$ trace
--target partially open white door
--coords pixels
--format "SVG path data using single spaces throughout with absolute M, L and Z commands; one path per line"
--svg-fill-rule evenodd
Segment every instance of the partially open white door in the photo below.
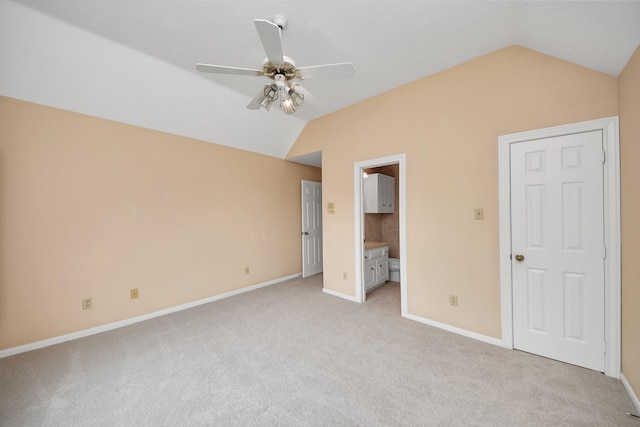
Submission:
M 302 180 L 302 256 L 303 260 L 302 273 L 303 278 L 319 273 L 323 271 L 323 257 L 322 253 L 323 249 L 322 238 L 322 184 L 317 182 L 308 181 Z
M 511 189 L 513 344 L 515 348 L 603 372 L 605 367 L 605 281 L 604 260 L 606 255 L 604 241 L 603 134 L 600 130 L 521 142 L 511 144 Z

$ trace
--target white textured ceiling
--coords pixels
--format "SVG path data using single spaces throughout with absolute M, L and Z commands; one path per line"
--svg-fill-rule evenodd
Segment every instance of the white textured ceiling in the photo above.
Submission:
M 617 76 L 640 42 L 640 1 L 529 1 L 285 0 L 0 0 L 0 94 L 278 157 L 284 157 L 308 121 L 399 86 L 507 46 L 517 44 L 600 71 Z M 284 53 L 301 66 L 351 61 L 356 67 L 355 77 L 343 80 L 305 80 L 303 84 L 313 95 L 293 116 L 286 116 L 275 106 L 269 111 L 249 111 L 245 107 L 266 82 L 266 78 L 200 74 L 195 69 L 196 62 L 260 69 L 265 55 L 253 23 L 255 18 L 270 19 L 276 14 L 284 14 L 290 23 L 282 34 Z

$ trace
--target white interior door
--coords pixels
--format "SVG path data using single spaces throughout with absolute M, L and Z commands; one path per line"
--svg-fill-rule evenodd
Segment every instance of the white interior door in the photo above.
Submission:
M 302 273 L 303 277 L 307 277 L 319 273 L 323 271 L 323 258 L 322 254 L 323 250 L 322 237 L 322 184 L 317 182 L 308 181 L 302 180 L 302 256 L 303 260 Z
M 604 240 L 603 131 L 592 131 L 511 144 L 511 189 L 513 336 L 514 348 L 599 371 L 604 371 L 605 359 L 605 325 Z

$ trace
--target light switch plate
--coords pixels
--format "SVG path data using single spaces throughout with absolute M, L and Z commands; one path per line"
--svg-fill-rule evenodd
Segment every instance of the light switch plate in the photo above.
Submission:
M 327 203 L 327 213 L 330 215 L 334 215 L 335 213 L 335 204 L 334 202 L 331 202 Z
M 478 220 L 483 220 L 484 218 L 484 212 L 483 208 L 476 208 L 475 211 L 475 219 Z

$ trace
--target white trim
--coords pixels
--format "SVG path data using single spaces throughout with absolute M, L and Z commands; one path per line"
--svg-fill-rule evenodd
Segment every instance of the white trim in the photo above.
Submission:
M 354 302 L 359 303 L 363 302 L 361 301 L 355 297 L 339 292 L 324 288 L 323 287 L 322 291 L 327 294 Z
M 632 402 L 634 406 L 636 411 L 640 413 L 640 401 L 638 397 L 627 380 L 623 373 L 620 374 L 620 379 Z
M 605 334 L 607 345 L 607 351 L 605 355 L 605 374 L 619 379 L 620 373 L 621 341 L 621 311 L 620 208 L 619 118 L 615 116 L 606 118 L 524 132 L 501 136 L 498 140 L 499 164 L 499 225 L 502 340 L 505 348 L 513 348 L 511 261 L 510 178 L 510 144 L 525 141 L 599 130 L 603 132 L 603 142 L 607 157 L 604 167 L 604 186 L 605 198 L 604 202 L 605 242 L 607 253 L 605 261 Z
M 406 153 L 362 161 L 354 163 L 354 236 L 355 258 L 355 301 L 363 303 L 366 299 L 363 280 L 363 245 L 364 227 L 362 201 L 362 177 L 363 169 L 372 168 L 394 164 L 399 164 L 399 207 L 400 272 L 401 280 L 400 286 L 401 292 L 401 315 L 407 315 L 407 292 L 408 286 L 406 261 L 407 257 L 406 232 Z
M 3 350 L 0 350 L 0 359 L 22 353 L 58 344 L 104 332 L 120 328 L 151 319 L 180 311 L 186 310 L 194 307 L 216 301 L 261 288 L 299 277 L 301 277 L 301 273 L 297 273 L 291 275 L 275 279 L 203 299 L 135 317 L 91 328 L 55 337 Z
M 480 334 L 463 329 L 455 327 L 442 323 L 424 318 L 414 315 L 410 314 L 406 314 L 402 317 L 412 320 L 434 327 L 463 336 L 469 338 L 490 344 L 501 347 L 503 347 L 503 341 L 499 339 Z
M 356 302 L 363 303 L 366 296 L 364 292 L 362 283 L 363 277 L 363 264 L 361 260 L 363 256 L 363 245 L 364 225 L 362 207 L 362 196 L 363 192 L 362 169 L 357 162 L 354 165 L 354 235 L 355 269 L 354 279 L 355 283 L 355 298 Z

